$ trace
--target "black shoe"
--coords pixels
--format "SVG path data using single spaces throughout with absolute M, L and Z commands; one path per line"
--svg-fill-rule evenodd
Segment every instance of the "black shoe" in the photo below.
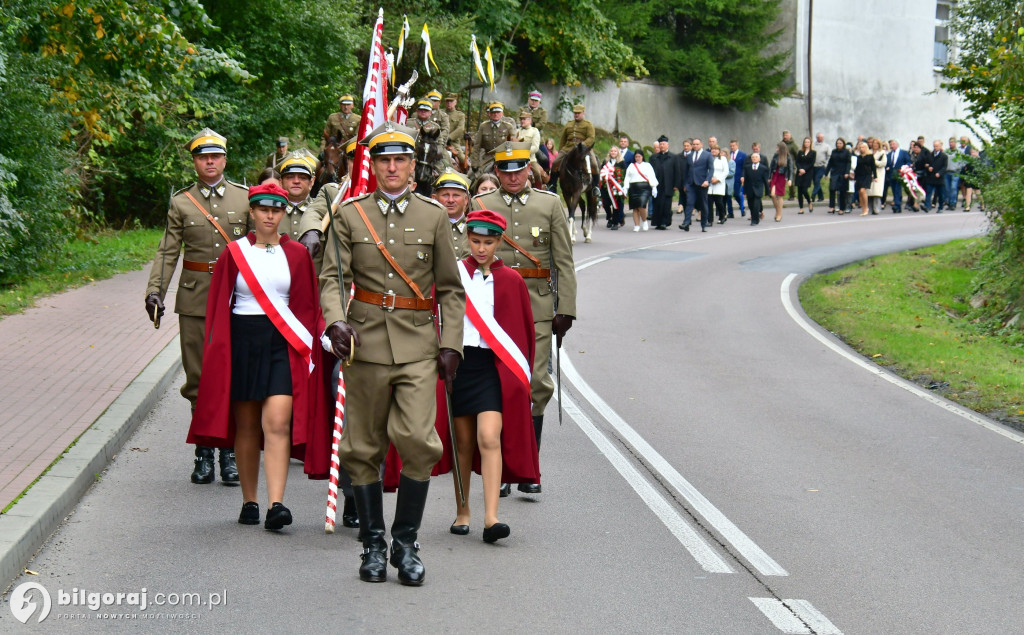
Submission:
M 355 504 L 354 497 L 345 496 L 342 517 L 342 523 L 344 527 L 353 528 L 359 528 L 359 519 Z
M 684 231 L 689 231 L 689 225 L 685 224 L 680 224 L 678 227 Z
M 191 482 L 195 484 L 208 484 L 213 482 L 214 478 L 214 453 L 212 448 L 201 446 L 196 446 L 195 453 L 195 466 L 191 476 Z
M 665 230 L 668 228 L 664 225 L 659 225 L 654 228 L 657 230 Z
M 385 527 L 383 517 L 383 503 L 381 483 L 379 481 L 366 485 L 354 485 L 352 489 L 360 523 L 359 537 L 363 545 L 363 550 L 360 557 L 362 562 L 359 568 L 359 576 L 362 581 L 371 582 L 384 582 L 387 578 L 387 544 L 385 538 Z
M 620 226 L 619 224 L 614 224 L 609 226 L 609 229 L 613 230 L 617 230 L 621 227 Z
M 239 485 L 239 477 L 236 464 L 234 450 L 229 448 L 221 448 L 219 451 L 219 457 L 221 481 L 224 485 L 235 486 Z
M 247 502 L 243 504 L 238 520 L 238 523 L 246 525 L 259 525 L 260 517 L 259 505 L 255 502 Z
M 449 529 L 450 533 L 457 535 L 468 535 L 470 531 L 469 525 L 458 525 L 452 524 Z
M 279 530 L 283 527 L 292 523 L 292 516 L 289 509 L 279 502 L 274 502 L 268 512 L 264 524 L 265 529 L 274 531 Z
M 425 577 L 425 569 L 422 561 L 418 555 L 419 547 L 417 540 L 418 531 L 421 523 L 430 481 L 417 481 L 402 475 L 398 489 L 395 518 L 391 532 L 392 538 L 390 564 L 398 569 L 398 578 L 403 585 L 418 586 L 423 584 Z
M 540 484 L 525 483 L 521 483 L 517 485 L 518 491 L 523 493 L 530 494 L 538 494 L 542 493 L 542 489 Z
M 508 497 L 511 493 L 511 483 L 502 483 L 498 493 L 500 498 Z
M 507 538 L 510 534 L 510 527 L 506 524 L 498 522 L 489 527 L 485 527 L 483 531 L 483 541 L 489 543 L 493 543 L 502 538 Z
M 701 230 L 703 231 L 701 232 L 705 232 L 707 231 L 706 227 L 704 227 L 702 226 Z

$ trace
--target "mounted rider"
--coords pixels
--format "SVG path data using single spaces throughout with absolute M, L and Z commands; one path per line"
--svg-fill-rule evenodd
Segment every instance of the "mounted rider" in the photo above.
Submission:
M 516 138 L 515 126 L 504 120 L 504 105 L 500 102 L 491 102 L 487 110 L 489 120 L 481 123 L 473 139 L 473 152 L 471 160 L 476 175 L 492 171 L 494 158 L 490 155 L 498 147 L 506 142 Z
M 584 118 L 586 107 L 582 104 L 578 104 L 573 107 L 573 119 L 565 125 L 559 143 L 559 155 L 551 172 L 557 172 L 566 154 L 574 148 L 578 143 L 582 143 L 589 151 L 589 160 L 585 162 L 585 172 L 591 176 L 595 196 L 600 196 L 600 192 L 593 175 L 598 165 L 597 158 L 593 151 L 596 134 L 593 124 Z

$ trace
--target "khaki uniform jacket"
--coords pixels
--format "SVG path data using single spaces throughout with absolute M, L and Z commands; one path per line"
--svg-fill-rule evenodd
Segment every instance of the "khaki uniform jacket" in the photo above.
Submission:
M 215 218 L 228 235 L 230 241 L 246 234 L 249 228 L 248 190 L 243 186 L 223 179 L 214 189 L 198 182 L 172 196 L 165 232 L 158 247 L 147 286 L 146 295 L 157 293 L 163 300 L 183 246 L 185 259 L 200 262 L 215 262 L 228 244 L 226 240 L 205 216 L 184 194 L 189 193 Z M 205 317 L 207 298 L 213 268 L 210 272 L 182 270 L 175 305 L 175 312 L 182 315 Z
M 458 110 L 444 112 L 449 118 L 450 129 L 448 138 L 457 146 L 464 146 L 464 137 L 466 130 L 466 114 Z
M 541 138 L 539 130 L 535 127 L 531 126 L 530 128 L 521 128 L 517 133 L 518 140 L 530 144 L 530 159 L 533 164 L 538 164 L 537 153 L 540 146 Z
M 276 152 L 272 152 L 274 153 L 269 154 L 265 162 L 265 168 L 272 168 L 276 169 L 279 164 L 284 160 L 284 156 L 281 155 Z
M 461 355 L 465 298 L 451 241 L 448 217 L 443 207 L 431 199 L 407 192 L 393 204 L 379 191 L 349 200 L 340 207 L 329 229 L 320 278 L 321 304 L 327 325 L 346 320 L 359 334 L 361 345 L 354 354 L 359 361 L 382 364 L 403 364 L 432 359 L 438 355 L 439 345 L 431 310 L 396 309 L 389 311 L 378 306 L 354 300 L 349 302 L 347 287 L 353 280 L 357 289 L 379 293 L 390 293 L 409 298 L 416 296 L 380 252 L 356 208 L 359 204 L 391 255 L 427 298 L 432 291 L 444 319 L 440 347 L 453 349 Z M 345 288 L 339 287 L 338 270 L 343 274 Z M 342 292 L 349 312 L 344 314 Z
M 448 114 L 442 110 L 434 110 L 431 115 L 430 120 L 436 123 L 441 129 L 437 139 L 438 144 L 443 148 L 446 145 L 449 138 L 450 128 L 450 120 Z
M 468 234 L 466 230 L 466 220 L 465 215 L 458 221 L 452 224 L 449 219 L 452 241 L 457 260 L 461 260 L 469 256 L 470 252 L 468 240 Z
M 530 111 L 532 115 L 532 125 L 539 130 L 543 130 L 544 125 L 547 123 L 547 116 L 546 111 L 542 106 L 535 109 L 531 109 L 528 104 L 520 107 L 517 111 L 517 113 L 526 110 Z
M 321 233 L 320 242 L 320 250 L 314 260 L 315 271 L 318 276 L 322 268 L 323 252 L 326 239 L 323 233 L 323 218 L 328 213 L 331 203 L 344 183 L 348 181 L 347 174 L 340 183 L 327 183 L 323 185 L 317 196 L 312 200 L 303 213 L 299 225 L 299 237 L 312 229 Z
M 596 135 L 594 127 L 592 123 L 586 120 L 577 121 L 573 119 L 566 124 L 561 137 L 559 145 L 559 151 L 560 153 L 571 149 L 578 142 L 583 142 L 588 149 L 592 149 L 594 144 Z
M 559 196 L 544 190 L 534 189 L 528 185 L 516 198 L 500 189 L 473 198 L 473 209 L 488 209 L 502 214 L 506 219 L 508 236 L 539 260 L 539 267 L 557 269 L 558 287 L 558 306 L 555 310 L 551 286 L 545 278 L 524 278 L 530 297 L 535 322 L 550 321 L 555 313 L 575 317 L 577 287 L 567 214 L 564 210 Z M 510 267 L 534 268 L 538 266 L 502 240 L 497 255 Z
M 301 219 L 305 212 L 313 202 L 311 198 L 307 195 L 306 199 L 298 204 L 294 204 L 289 200 L 286 215 L 279 227 L 279 232 L 283 233 L 287 232 L 292 240 L 297 240 L 302 235 L 301 226 Z
M 471 160 L 474 167 L 479 167 L 489 162 L 488 153 L 499 145 L 506 142 L 509 138 L 515 139 L 515 127 L 503 121 L 495 122 L 488 120 L 480 124 L 473 141 L 473 152 Z
M 354 112 L 345 115 L 340 112 L 336 112 L 329 116 L 326 127 L 326 135 L 328 138 L 333 136 L 343 143 L 357 134 L 360 116 Z

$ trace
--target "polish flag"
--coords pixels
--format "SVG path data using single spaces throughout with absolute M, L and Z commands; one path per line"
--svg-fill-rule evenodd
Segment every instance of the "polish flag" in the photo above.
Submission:
M 386 82 L 388 71 L 382 40 L 383 24 L 383 10 L 381 7 L 373 31 L 367 75 L 363 92 L 363 108 L 359 126 L 358 139 L 362 140 L 373 130 L 385 121 L 388 105 L 387 101 Z M 371 169 L 370 155 L 366 146 L 357 145 L 352 186 L 349 191 L 349 197 L 358 196 L 376 189 L 376 181 Z

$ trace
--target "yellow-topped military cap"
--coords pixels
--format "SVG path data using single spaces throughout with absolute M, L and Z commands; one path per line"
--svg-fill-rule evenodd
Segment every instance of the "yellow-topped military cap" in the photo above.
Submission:
M 194 155 L 215 153 L 226 154 L 226 138 L 209 128 L 204 128 L 187 143 L 186 147 L 190 153 Z
M 517 171 L 524 168 L 529 165 L 530 159 L 530 144 L 521 142 L 507 142 L 499 145 L 490 152 L 494 157 L 496 169 L 509 172 Z
M 435 89 L 427 93 L 426 98 L 432 100 L 441 101 L 442 95 L 439 91 Z
M 302 150 L 288 153 L 285 158 L 278 166 L 278 171 L 282 176 L 293 173 L 302 174 L 312 177 L 314 172 L 315 163 L 311 163 L 310 158 L 315 161 L 315 157 L 307 156 L 308 151 Z
M 490 112 L 504 112 L 504 107 L 502 103 L 495 101 L 497 102 L 492 102 L 488 104 L 487 111 Z
M 437 178 L 434 185 L 435 189 L 448 188 L 454 188 L 463 190 L 468 192 L 469 188 L 469 182 L 465 176 L 449 168 Z
M 357 137 L 353 137 L 346 141 L 343 146 L 343 152 L 350 157 L 354 157 L 358 140 Z
M 396 154 L 414 154 L 416 131 L 412 129 L 390 121 L 386 121 L 372 131 L 360 141 L 360 145 L 367 146 L 372 156 Z
M 433 106 L 429 99 L 421 99 L 417 101 L 417 110 L 424 110 L 433 111 Z
M 349 94 L 343 94 L 339 99 L 339 103 L 344 104 L 353 104 L 354 100 L 353 96 Z

